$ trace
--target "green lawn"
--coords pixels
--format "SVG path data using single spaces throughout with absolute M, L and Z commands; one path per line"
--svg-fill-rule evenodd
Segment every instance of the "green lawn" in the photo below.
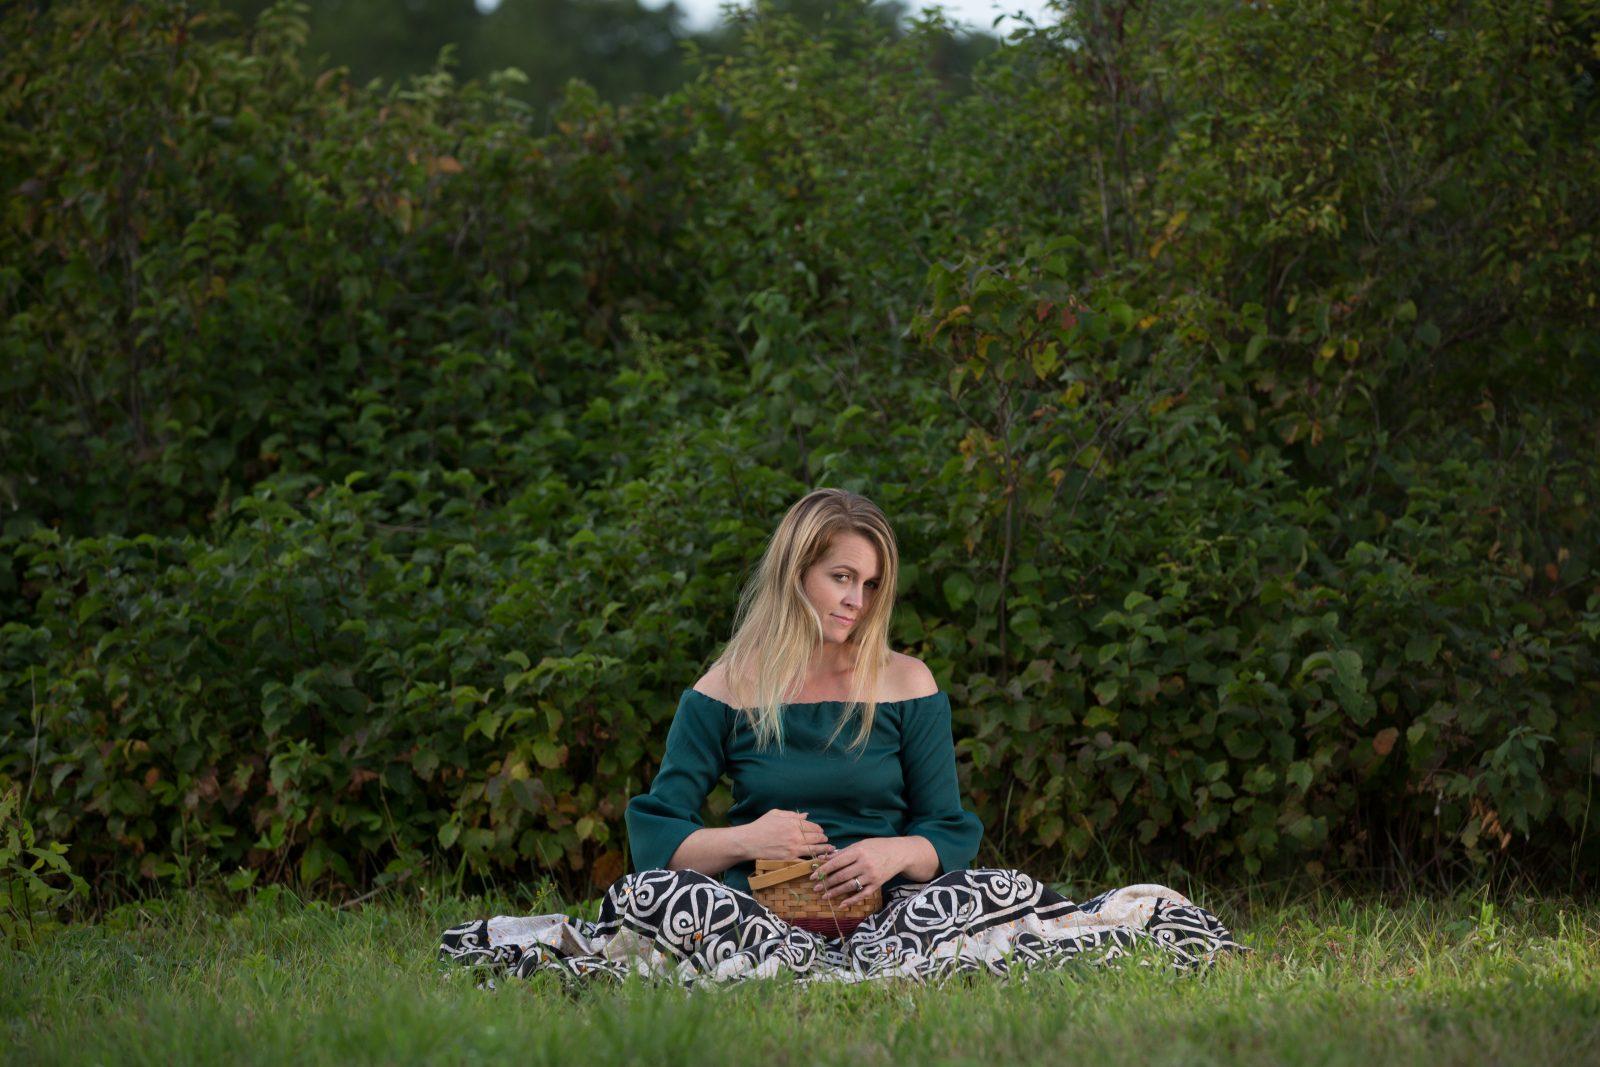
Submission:
M 1482 896 L 1395 902 L 1321 894 L 1287 900 L 1261 891 L 1197 899 L 1223 916 L 1256 951 L 1196 977 L 1128 963 L 1115 970 L 1084 965 L 1010 984 L 986 978 L 923 989 L 888 983 L 799 987 L 786 980 L 696 990 L 598 985 L 568 996 L 557 979 L 502 980 L 495 991 L 478 989 L 468 971 L 434 962 L 436 934 L 451 922 L 492 912 L 558 910 L 547 900 L 411 899 L 344 910 L 267 893 L 246 906 L 219 906 L 198 895 L 123 907 L 98 924 L 55 930 L 26 951 L 7 950 L 0 965 L 0 1057 L 30 1063 L 478 1062 L 537 1063 L 727 1062 L 751 1065 L 1040 1061 L 1066 1063 L 1429 1063 L 1600 1063 L 1600 905 L 1547 899 L 1486 903 Z

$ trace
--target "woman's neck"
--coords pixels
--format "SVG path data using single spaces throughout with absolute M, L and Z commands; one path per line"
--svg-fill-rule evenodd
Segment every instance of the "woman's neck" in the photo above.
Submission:
M 801 685 L 791 700 L 795 704 L 826 700 L 844 700 L 850 698 L 849 690 L 855 678 L 856 646 L 829 643 L 813 656 Z

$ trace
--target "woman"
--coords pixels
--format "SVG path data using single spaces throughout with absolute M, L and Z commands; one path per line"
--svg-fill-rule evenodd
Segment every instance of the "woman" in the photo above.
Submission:
M 635 871 L 610 885 L 596 923 L 555 915 L 482 919 L 445 931 L 440 957 L 528 975 L 538 973 L 670 976 L 688 984 L 706 977 L 720 982 L 794 971 L 805 981 L 907 977 L 918 980 L 978 969 L 1003 974 L 1015 963 L 1052 967 L 1092 948 L 1098 960 L 1114 957 L 1141 941 L 1163 946 L 1180 969 L 1239 946 L 1215 917 L 1161 885 L 1133 885 L 1076 905 L 1019 870 L 967 868 L 977 852 L 983 823 L 960 805 L 948 699 L 924 664 L 887 646 L 899 554 L 882 511 L 860 494 L 819 488 L 786 513 L 738 607 L 732 639 L 717 662 L 681 698 L 651 790 L 630 800 L 625 817 Z M 814 877 L 823 896 L 842 909 L 882 893 L 883 906 L 856 926 L 784 921 L 755 900 L 747 883 L 756 859 L 820 861 Z M 734 801 L 726 828 L 705 827 L 698 815 L 706 795 L 724 774 L 732 779 Z

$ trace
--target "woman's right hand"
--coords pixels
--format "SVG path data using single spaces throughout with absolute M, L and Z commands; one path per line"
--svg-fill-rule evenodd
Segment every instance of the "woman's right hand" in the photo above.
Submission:
M 784 860 L 796 860 L 829 855 L 834 851 L 821 827 L 807 818 L 808 813 L 773 808 L 757 819 L 741 827 L 744 832 L 746 847 L 751 859 Z

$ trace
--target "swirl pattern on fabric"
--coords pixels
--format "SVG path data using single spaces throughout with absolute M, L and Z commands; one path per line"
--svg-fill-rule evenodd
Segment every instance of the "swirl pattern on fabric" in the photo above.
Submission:
M 1171 888 L 1147 883 L 1110 890 L 1084 903 L 1074 903 L 1022 871 L 981 867 L 952 871 L 929 882 L 896 886 L 882 908 L 863 922 L 848 939 L 828 938 L 786 923 L 746 893 L 696 871 L 655 869 L 622 876 L 608 888 L 596 922 L 557 915 L 495 917 L 464 922 L 443 932 L 438 958 L 480 970 L 490 985 L 497 974 L 525 977 L 549 971 L 570 980 L 622 979 L 630 974 L 691 986 L 700 981 L 727 983 L 791 972 L 801 981 L 857 982 L 899 977 L 923 984 L 970 972 L 1025 978 L 1031 970 L 1058 968 L 1081 957 L 1105 964 L 1120 959 L 1142 943 L 1160 948 L 1178 972 L 1209 967 L 1220 953 L 1248 951 L 1216 917 Z

